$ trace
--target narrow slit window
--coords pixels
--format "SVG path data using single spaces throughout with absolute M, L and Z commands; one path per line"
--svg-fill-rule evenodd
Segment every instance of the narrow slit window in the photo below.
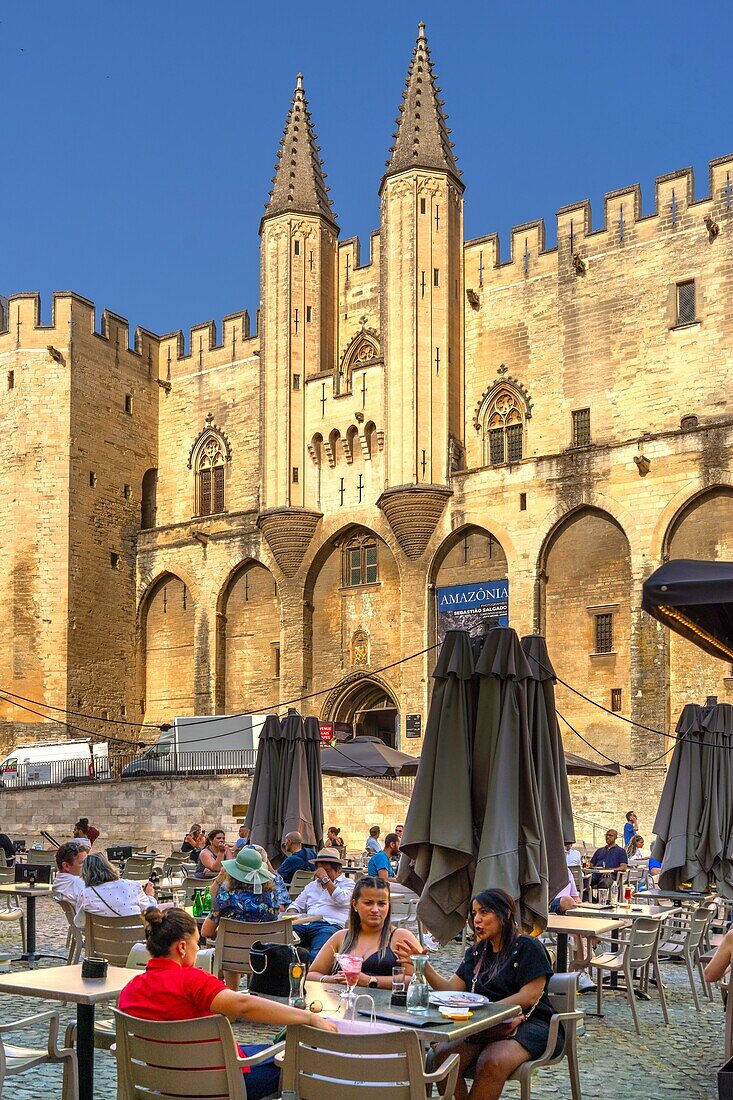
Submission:
M 7 376 L 7 384 L 8 390 L 14 390 L 14 370 L 9 370 Z
M 292 482 L 297 485 L 299 481 L 299 467 L 292 467 Z
M 520 510 L 524 512 L 527 508 L 527 493 L 520 493 Z
M 133 407 L 133 398 L 131 394 L 126 394 L 124 403 L 125 411 L 126 415 L 132 415 Z
M 125 500 L 130 500 L 132 494 L 131 489 L 131 485 L 125 483 L 123 491 Z
M 111 552 L 110 557 L 110 562 L 111 568 L 116 570 L 119 569 L 120 559 L 120 555 L 114 552 Z
M 94 471 L 89 471 L 89 484 L 91 488 L 95 488 L 97 483 L 97 479 L 96 475 Z
M 421 197 L 420 202 L 420 211 L 421 215 L 426 213 L 426 199 Z
M 296 372 L 293 376 L 293 390 L 300 390 L 300 374 Z
M 677 324 L 680 325 L 690 324 L 696 321 L 696 288 L 694 280 L 690 280 L 677 284 Z
M 279 680 L 281 672 L 281 658 L 280 645 L 275 643 L 272 647 L 273 665 L 273 677 Z
M 294 242 L 294 255 L 299 256 L 300 254 L 300 241 L 296 239 Z
M 572 411 L 572 447 L 578 447 L 590 446 L 591 439 L 590 408 Z
M 306 306 L 306 323 L 312 323 L 313 315 L 313 311 L 312 306 Z
M 613 613 L 600 613 L 595 616 L 595 652 L 598 654 L 609 653 L 613 653 Z
M 620 713 L 622 709 L 622 688 L 613 688 L 611 691 L 611 709 L 613 713 Z
M 433 275 L 433 283 L 434 287 L 439 287 L 440 283 L 440 273 L 439 268 L 434 268 Z

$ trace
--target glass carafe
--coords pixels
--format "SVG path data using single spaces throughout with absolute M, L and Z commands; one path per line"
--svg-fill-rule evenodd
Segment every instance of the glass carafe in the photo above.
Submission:
M 429 1011 L 429 1001 L 430 989 L 424 972 L 428 961 L 428 956 L 414 955 L 410 957 L 414 965 L 414 973 L 410 981 L 407 993 L 406 1005 L 408 1013 L 424 1015 Z

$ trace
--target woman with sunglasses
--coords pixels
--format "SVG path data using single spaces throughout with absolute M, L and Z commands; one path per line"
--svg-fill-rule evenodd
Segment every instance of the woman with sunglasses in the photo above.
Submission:
M 546 1047 L 553 1010 L 546 991 L 547 982 L 553 971 L 546 949 L 537 939 L 520 933 L 517 923 L 515 902 L 504 890 L 487 888 L 472 899 L 471 923 L 474 933 L 474 942 L 455 974 L 449 979 L 440 974 L 429 964 L 425 968 L 426 979 L 435 990 L 470 991 L 486 996 L 492 1002 L 519 1006 L 523 1013 L 506 1023 L 459 1041 L 439 1044 L 436 1051 L 438 1066 L 453 1052 L 460 1055 L 460 1074 L 454 1100 L 498 1100 L 509 1075 L 526 1061 L 540 1056 Z M 398 946 L 397 950 L 408 973 L 412 970 L 409 955 Z M 470 1071 L 474 1081 L 469 1092 L 464 1077 Z M 560 1034 L 558 1045 L 564 1040 Z
M 423 953 L 417 939 L 407 930 L 391 926 L 391 904 L 388 880 L 366 876 L 357 882 L 352 895 L 347 927 L 334 933 L 319 951 L 308 973 L 309 981 L 341 982 L 345 980 L 336 960 L 336 954 L 351 954 L 362 958 L 362 969 L 357 984 L 374 988 L 391 988 L 393 968 L 401 965 L 397 952 L 399 947 L 406 956 Z

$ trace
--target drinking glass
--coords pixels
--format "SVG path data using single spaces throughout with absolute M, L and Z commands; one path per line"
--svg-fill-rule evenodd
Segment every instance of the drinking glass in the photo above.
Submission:
M 406 987 L 406 981 L 404 968 L 401 966 L 397 966 L 392 969 L 392 993 L 401 993 L 405 991 Z
M 336 954 L 335 957 L 345 978 L 348 991 L 340 996 L 345 1002 L 345 1020 L 355 1020 L 355 1006 L 356 998 L 353 991 L 360 975 L 363 961 L 362 957 L 348 954 Z
M 607 905 L 609 897 L 609 892 L 608 888 L 598 888 L 598 900 L 600 905 Z

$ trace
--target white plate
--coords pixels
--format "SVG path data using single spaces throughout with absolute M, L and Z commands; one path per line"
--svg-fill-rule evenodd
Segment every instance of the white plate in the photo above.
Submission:
M 430 1003 L 441 1006 L 452 1008 L 463 1008 L 484 1005 L 490 1003 L 488 998 L 482 995 L 470 992 L 450 991 L 441 991 L 430 993 Z

